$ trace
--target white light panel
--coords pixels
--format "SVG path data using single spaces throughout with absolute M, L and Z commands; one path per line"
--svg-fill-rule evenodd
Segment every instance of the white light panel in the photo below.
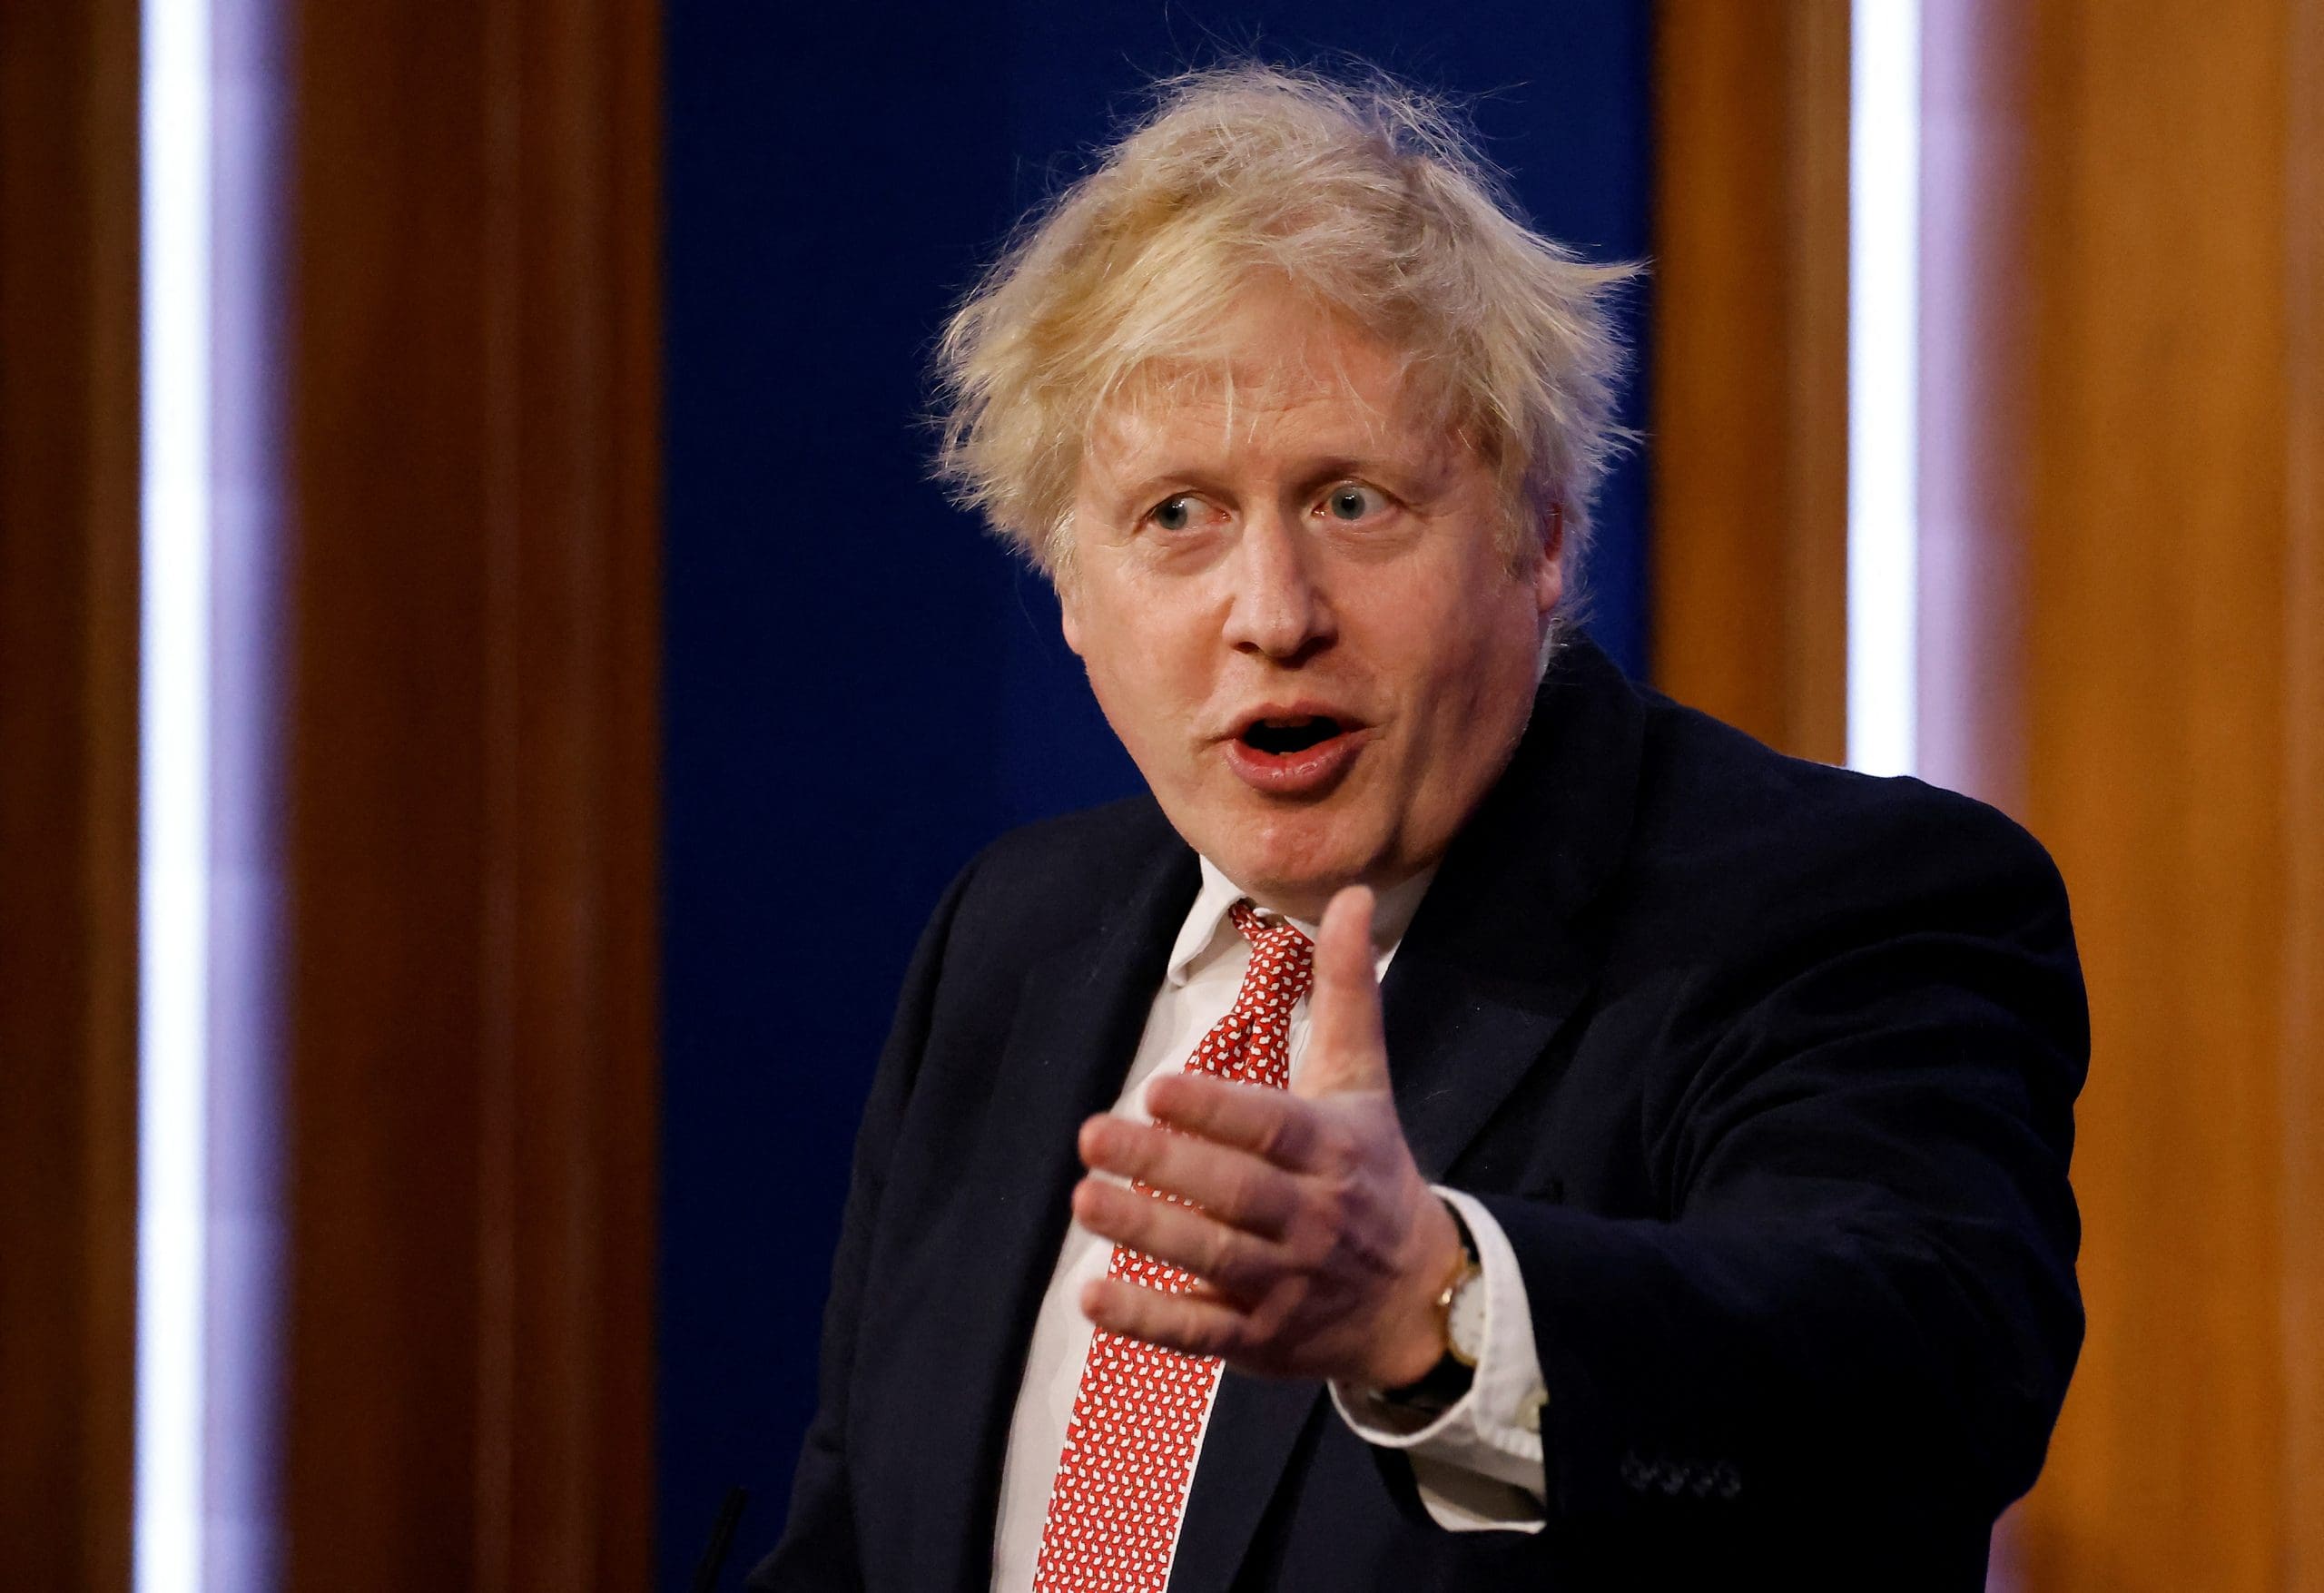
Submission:
M 1852 17 L 1850 205 L 1848 538 L 1847 548 L 1847 754 L 1850 766 L 1879 774 L 1909 773 L 1915 768 L 1916 735 L 1918 261 L 1921 7 L 1919 0 L 1855 0 Z
M 211 15 L 207 0 L 144 0 L 142 19 L 142 499 L 140 978 L 140 1175 L 136 1389 L 134 1585 L 138 1593 L 199 1593 L 202 1574 L 202 1476 L 209 905 Z

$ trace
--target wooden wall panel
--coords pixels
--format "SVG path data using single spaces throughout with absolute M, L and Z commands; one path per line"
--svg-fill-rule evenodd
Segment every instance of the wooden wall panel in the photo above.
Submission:
M 137 7 L 130 0 L 0 7 L 0 1588 L 125 1590 L 129 1581 L 135 1278 L 138 416 Z
M 2285 687 L 2287 834 L 2283 1027 L 2280 1054 L 2284 1176 L 2279 1205 L 2284 1269 L 2283 1354 L 2286 1414 L 2280 1493 L 2289 1534 L 2283 1559 L 2286 1586 L 2307 1593 L 2324 1588 L 2324 5 L 2309 1 L 2293 11 L 2285 58 L 2289 95 L 2285 176 L 2287 438 Z
M 650 1532 L 657 621 L 657 8 L 647 0 L 440 6 L 425 0 L 307 0 L 296 5 L 290 405 L 294 456 L 289 1052 L 292 1232 L 285 1515 L 294 1588 L 635 1588 L 646 1584 Z
M 1788 752 L 1837 762 L 1845 757 L 1847 158 L 1849 66 L 1847 0 L 1670 0 L 1657 8 L 1657 188 L 1650 435 L 1653 470 L 1652 671 L 1656 684 Z
M 2012 808 L 2053 851 L 2072 890 L 2092 996 L 2095 1049 L 2076 1156 L 2090 1336 L 2043 1479 L 2013 1523 L 2005 1558 L 2016 1586 L 2050 1590 L 2324 1588 L 2315 1548 L 2324 1489 L 2318 1467 L 2316 1114 L 2317 792 L 2316 411 L 2314 93 L 2316 0 L 1965 0 L 1929 8 L 1925 521 L 1937 535 L 1923 624 L 1930 643 L 1924 769 Z

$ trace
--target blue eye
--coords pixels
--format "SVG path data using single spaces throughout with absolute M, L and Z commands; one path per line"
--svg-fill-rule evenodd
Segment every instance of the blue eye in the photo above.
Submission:
M 1384 497 L 1374 488 L 1351 482 L 1334 487 L 1327 494 L 1324 501 L 1324 509 L 1335 519 L 1351 523 L 1360 521 L 1384 506 Z
M 1194 507 L 1192 499 L 1188 496 L 1181 495 L 1165 500 L 1151 512 L 1150 518 L 1157 528 L 1167 531 L 1180 531 L 1187 528 L 1191 523 Z

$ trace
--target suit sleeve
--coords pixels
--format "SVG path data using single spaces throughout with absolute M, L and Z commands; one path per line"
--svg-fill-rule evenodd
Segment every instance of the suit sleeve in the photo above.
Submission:
M 804 1593 L 862 1588 L 844 1441 L 856 1321 L 891 1155 L 923 1051 L 952 923 L 976 867 L 973 863 L 952 882 L 923 932 L 908 969 L 895 1020 L 879 1063 L 857 1136 L 851 1180 L 822 1326 L 817 1408 L 802 1445 L 784 1530 L 774 1550 L 753 1573 L 745 1585 L 755 1593 Z
M 2061 883 L 2039 845 L 1996 815 L 1964 803 L 1909 861 L 1881 847 L 1843 861 L 1837 906 L 1768 908 L 1755 946 L 1733 969 L 1699 971 L 1672 981 L 1665 1034 L 1684 1037 L 1697 1061 L 1648 1103 L 1642 1130 L 1669 1210 L 1659 1220 L 1616 1220 L 1534 1200 L 1484 1197 L 1518 1254 L 1549 1397 L 1544 1417 L 1545 1478 L 1553 1509 L 1571 1518 L 1660 1511 L 1667 1519 L 1813 1519 L 1872 1531 L 1932 1518 L 1996 1513 L 2037 1475 L 2083 1331 L 2073 1266 L 2080 1225 L 2067 1179 L 2072 1105 L 2087 1061 L 2086 1008 Z

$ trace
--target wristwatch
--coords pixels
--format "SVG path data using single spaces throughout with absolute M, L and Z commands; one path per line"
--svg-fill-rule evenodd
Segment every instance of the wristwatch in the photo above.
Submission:
M 1453 1221 L 1459 1242 L 1459 1255 L 1435 1301 L 1446 1349 L 1435 1365 L 1419 1380 L 1398 1388 L 1380 1391 L 1378 1397 L 1385 1403 L 1402 1409 L 1441 1414 L 1467 1393 L 1483 1349 L 1485 1323 L 1485 1294 L 1481 1260 L 1474 1238 L 1457 1209 L 1448 1201 L 1444 1206 Z

